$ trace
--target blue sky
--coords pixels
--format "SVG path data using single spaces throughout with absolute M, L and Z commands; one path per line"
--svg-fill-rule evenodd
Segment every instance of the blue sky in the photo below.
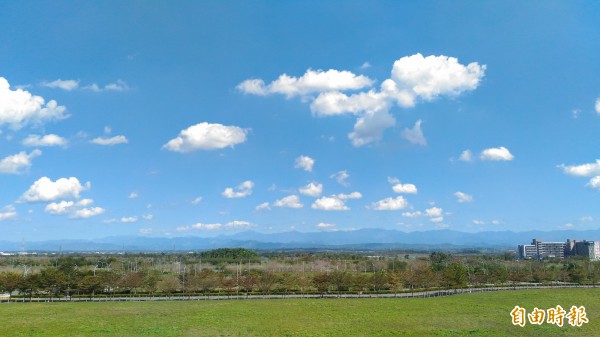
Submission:
M 114 1 L 92 2 L 3 1 L 0 5 L 0 229 L 3 239 L 12 241 L 103 237 L 117 235 L 172 236 L 212 236 L 250 230 L 265 232 L 351 230 L 361 228 L 383 228 L 409 231 L 447 228 L 462 231 L 596 229 L 600 223 L 600 138 L 600 4 L 581 1 L 425 1 L 421 2 L 321 1 L 204 1 Z

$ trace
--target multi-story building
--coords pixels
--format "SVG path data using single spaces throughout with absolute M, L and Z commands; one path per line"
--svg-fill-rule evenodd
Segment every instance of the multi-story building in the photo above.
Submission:
M 600 241 L 580 241 L 568 239 L 567 242 L 543 242 L 533 238 L 531 245 L 519 245 L 518 248 L 520 258 L 524 259 L 563 258 L 566 256 L 583 256 L 592 260 L 596 260 L 600 259 Z

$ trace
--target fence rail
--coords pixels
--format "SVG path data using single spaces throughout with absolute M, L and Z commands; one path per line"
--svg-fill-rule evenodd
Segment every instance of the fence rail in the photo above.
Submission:
M 435 290 L 407 292 L 387 293 L 330 293 L 316 294 L 312 293 L 308 294 L 248 294 L 206 295 L 194 295 L 186 296 L 182 295 L 172 296 L 125 296 L 103 297 L 56 297 L 52 298 L 38 297 L 0 298 L 0 303 L 16 303 L 69 302 L 136 302 L 159 301 L 192 301 L 215 300 L 240 300 L 263 299 L 295 299 L 306 298 L 310 299 L 323 298 L 424 298 L 457 295 L 460 294 L 516 290 L 548 289 L 565 288 L 596 288 L 596 285 L 529 285 L 527 286 L 509 286 L 487 287 Z

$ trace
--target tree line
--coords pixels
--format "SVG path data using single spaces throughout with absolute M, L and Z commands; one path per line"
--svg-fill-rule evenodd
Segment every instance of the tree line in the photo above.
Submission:
M 113 296 L 126 294 L 130 296 L 232 293 L 274 293 L 397 292 L 527 283 L 562 283 L 595 284 L 600 273 L 600 262 L 581 259 L 516 260 L 510 255 L 486 255 L 478 254 L 456 255 L 439 252 L 413 255 L 392 253 L 361 253 L 263 253 L 242 249 L 221 249 L 202 253 L 182 254 L 92 255 L 4 257 L 0 260 L 0 293 L 9 293 L 16 296 L 45 297 L 84 296 Z

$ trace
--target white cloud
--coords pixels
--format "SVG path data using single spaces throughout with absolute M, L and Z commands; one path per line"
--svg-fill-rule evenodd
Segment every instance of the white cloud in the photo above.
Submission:
M 55 134 L 49 134 L 44 136 L 34 135 L 30 135 L 21 142 L 25 146 L 63 146 L 67 145 L 67 140 Z
M 494 148 L 490 148 L 486 149 L 481 152 L 480 157 L 482 160 L 503 161 L 509 161 L 513 159 L 514 157 L 509 151 L 507 148 L 500 146 L 502 147 Z
M 467 162 L 472 162 L 473 160 L 473 155 L 471 151 L 469 150 L 464 150 L 461 154 L 459 158 L 459 160 Z
M 299 191 L 301 194 L 313 197 L 317 197 L 321 195 L 323 190 L 323 185 L 319 183 L 312 182 L 299 189 Z
M 392 178 L 388 177 L 388 182 L 392 184 L 393 184 L 392 189 L 395 193 L 408 194 L 417 194 L 418 192 L 416 185 L 412 184 L 402 184 L 399 179 L 395 178 Z
M 431 217 L 437 217 L 442 216 L 444 210 L 438 207 L 433 207 L 425 210 L 425 215 Z
M 163 147 L 171 151 L 183 153 L 191 152 L 197 150 L 209 150 L 220 149 L 228 147 L 232 147 L 237 144 L 244 143 L 246 139 L 247 130 L 234 126 L 227 126 L 220 124 L 211 124 L 204 122 L 192 126 L 180 132 L 179 136 L 166 143 Z
M 344 201 L 339 198 L 339 197 L 334 195 L 329 197 L 322 197 L 316 200 L 311 206 L 311 208 L 320 210 L 331 211 L 341 211 L 351 209 L 346 206 Z
M 484 75 L 486 67 L 475 62 L 471 63 L 466 66 L 459 63 L 457 58 L 442 55 L 438 56 L 432 56 L 423 57 L 420 53 L 415 55 L 404 57 L 396 61 L 393 66 L 391 79 L 396 83 L 400 92 L 407 91 L 410 95 L 415 96 L 428 101 L 440 96 L 446 96 L 455 97 L 466 91 L 471 91 L 476 89 Z
M 201 203 L 203 199 L 203 198 L 199 196 L 200 197 L 197 197 L 193 200 L 190 202 L 194 205 L 197 205 Z
M 252 223 L 245 221 L 235 220 L 225 224 L 217 223 L 207 223 L 209 224 L 201 223 L 197 223 L 191 226 L 181 226 L 176 228 L 176 231 L 181 232 L 189 231 L 193 230 L 214 231 L 224 229 L 232 230 L 235 229 L 242 229 L 252 227 L 253 225 Z
M 125 136 L 121 135 L 117 135 L 119 136 L 109 137 L 111 138 L 105 137 L 98 137 L 89 142 L 98 145 L 110 146 L 120 144 L 124 144 L 128 143 L 128 139 Z
M 104 87 L 100 87 L 97 83 L 93 83 L 89 85 L 82 87 L 82 89 L 89 90 L 94 92 L 111 91 L 116 91 L 121 92 L 126 91 L 130 89 L 126 82 L 123 81 L 119 79 L 115 82 L 106 84 Z
M 67 201 L 53 202 L 46 205 L 45 210 L 46 213 L 57 215 L 67 215 L 71 218 L 87 218 L 102 214 L 106 211 L 102 207 L 97 207 L 85 208 L 93 204 L 93 199 L 83 199 L 76 202 L 71 201 Z
M 454 193 L 454 195 L 459 203 L 463 203 L 472 202 L 473 200 L 473 196 L 465 193 L 463 192 L 458 191 Z
M 396 122 L 395 118 L 386 110 L 377 110 L 373 111 L 368 111 L 358 118 L 354 126 L 354 130 L 347 135 L 354 147 L 359 147 L 382 139 L 384 130 L 394 126 Z
M 596 100 L 595 105 L 595 109 L 596 113 L 600 114 L 600 98 L 599 98 L 597 99 Z
M 440 223 L 444 221 L 444 218 L 441 216 L 437 217 L 433 217 L 429 220 L 432 222 L 436 223 Z
M 310 105 L 310 109 L 313 114 L 320 117 L 332 116 L 346 114 L 360 115 L 365 112 L 387 111 L 391 105 L 384 94 L 370 89 L 370 91 L 359 93 L 349 96 L 338 91 L 322 92 Z
M 223 196 L 227 198 L 242 198 L 252 194 L 252 188 L 254 187 L 254 183 L 251 181 L 244 181 L 236 187 L 235 188 L 235 189 L 230 187 L 226 188 L 222 193 L 222 197 Z
M 286 208 L 301 208 L 304 206 L 303 205 L 300 201 L 298 196 L 296 195 L 290 195 L 274 202 L 273 206 L 277 207 Z
M 91 208 L 84 208 L 76 210 L 72 213 L 71 217 L 74 218 L 88 218 L 96 216 L 104 213 L 105 211 L 103 208 L 99 207 L 95 207 Z
M 357 76 L 347 71 L 330 70 L 326 72 L 309 70 L 302 78 L 291 77 L 285 74 L 281 75 L 279 79 L 267 85 L 261 79 L 253 79 L 242 82 L 237 88 L 244 93 L 263 95 L 278 93 L 291 97 L 299 95 L 311 102 L 310 109 L 315 116 L 328 116 L 344 114 L 352 114 L 358 116 L 353 131 L 348 136 L 354 146 L 361 146 L 380 140 L 383 136 L 384 130 L 395 125 L 395 118 L 388 112 L 394 104 L 405 108 L 414 106 L 418 100 L 429 101 L 441 96 L 454 97 L 477 88 L 484 75 L 486 66 L 474 62 L 464 66 L 455 58 L 442 55 L 422 57 L 421 53 L 401 58 L 394 63 L 391 78 L 384 80 L 381 84 L 379 91 L 373 89 L 348 95 L 342 92 L 348 90 L 359 90 L 372 85 L 373 81 L 363 76 Z M 425 140 L 418 124 L 416 128 L 404 133 L 410 140 L 423 144 Z M 306 96 L 311 93 L 319 93 L 315 99 Z
M 322 222 L 314 226 L 318 229 L 323 230 L 333 230 L 337 227 L 336 226 L 335 224 L 326 223 Z
M 139 198 L 139 194 L 136 192 L 131 192 L 128 197 L 128 198 L 132 199 L 136 199 Z
M 105 85 L 104 89 L 108 91 L 125 91 L 129 90 L 129 86 L 123 81 L 119 79 L 116 82 Z
M 381 211 L 386 210 L 399 210 L 405 208 L 408 204 L 407 200 L 402 197 L 403 196 L 399 196 L 395 198 L 390 197 L 380 200 L 371 204 L 370 209 Z
M 64 214 L 68 212 L 75 204 L 73 201 L 62 201 L 58 203 L 54 202 L 53 202 L 45 206 L 45 212 L 52 214 Z
M 347 180 L 350 176 L 347 171 L 348 170 L 343 170 L 331 175 L 330 178 L 335 179 L 340 185 L 345 186 L 349 186 L 349 184 L 347 181 Z
M 79 194 L 84 191 L 89 189 L 91 186 L 90 182 L 86 182 L 83 186 L 76 177 L 65 178 L 61 178 L 53 182 L 47 177 L 42 177 L 35 182 L 20 198 L 21 201 L 32 202 L 38 202 L 51 201 L 64 198 L 79 198 Z
M 11 204 L 0 209 L 0 221 L 8 220 L 16 217 L 17 215 L 16 209 Z
M 314 159 L 307 156 L 299 156 L 295 161 L 295 168 L 300 168 L 306 170 L 304 171 L 312 172 L 312 171 L 315 161 Z
M 472 220 L 473 224 L 478 225 L 485 225 L 486 223 L 485 221 L 481 220 L 473 220 L 473 222 Z
M 132 217 L 122 217 L 120 220 L 121 223 L 134 223 L 138 221 L 138 217 L 134 216 L 130 216 Z
M 600 191 L 600 176 L 594 176 L 596 177 L 592 177 L 587 185 L 589 187 L 593 189 L 598 190 Z
M 154 217 L 154 215 L 152 214 L 145 214 L 147 215 L 143 215 L 142 218 L 145 220 L 149 221 L 153 219 Z
M 365 62 L 359 67 L 362 69 L 366 69 L 371 68 L 371 64 L 369 62 Z
M 65 80 L 57 79 L 57 80 L 50 82 L 43 82 L 42 85 L 43 86 L 51 88 L 57 88 L 68 91 L 71 91 L 78 88 L 79 86 L 79 80 Z
M 259 211 L 262 210 L 271 210 L 269 202 L 265 202 L 255 207 L 255 210 Z
M 420 211 L 416 211 L 414 212 L 403 212 L 402 215 L 404 217 L 409 217 L 413 218 L 414 217 L 418 217 L 422 215 L 422 212 Z
M 140 228 L 139 231 L 140 235 L 150 235 L 154 233 L 154 230 L 151 228 Z
M 339 195 L 335 196 L 341 200 L 354 199 L 358 199 L 362 198 L 362 194 L 360 192 L 356 192 L 356 191 L 349 194 L 337 194 Z
M 283 74 L 276 80 L 267 85 L 261 79 L 252 79 L 244 81 L 237 86 L 237 89 L 246 94 L 264 95 L 277 93 L 284 95 L 288 98 L 296 96 L 305 96 L 313 93 L 340 90 L 355 90 L 370 86 L 372 85 L 373 81 L 364 75 L 356 75 L 349 71 L 340 71 L 332 69 L 325 71 L 308 69 L 304 75 L 299 78 Z
M 10 86 L 6 78 L 0 77 L 0 126 L 7 124 L 13 129 L 17 130 L 29 124 L 38 125 L 48 121 L 65 119 L 69 116 L 65 114 L 66 108 L 63 106 L 59 106 L 56 101 L 52 100 L 45 104 L 44 98 L 33 95 L 27 91 L 20 89 L 14 90 L 10 90 Z
M 580 165 L 569 165 L 569 166 L 562 164 L 558 166 L 567 174 L 575 176 L 582 176 L 586 177 L 595 176 L 600 176 L 600 159 L 593 163 L 588 163 Z
M 412 129 L 406 128 L 404 130 L 401 135 L 405 139 L 409 141 L 410 143 L 418 145 L 426 146 L 427 142 L 422 131 L 421 127 L 422 121 L 418 120 Z
M 22 151 L 17 154 L 6 157 L 0 160 L 0 173 L 13 174 L 19 174 L 26 170 L 30 168 L 32 164 L 32 159 L 41 155 L 42 151 L 35 149 L 31 153 L 27 154 L 26 152 Z

